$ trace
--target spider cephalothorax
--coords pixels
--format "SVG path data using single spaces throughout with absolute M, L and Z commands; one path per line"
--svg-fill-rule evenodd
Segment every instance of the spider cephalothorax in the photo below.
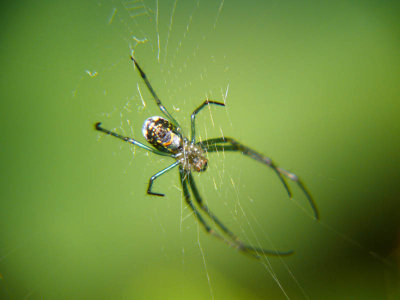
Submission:
M 208 139 L 204 141 L 196 142 L 195 135 L 195 117 L 203 108 L 211 104 L 225 107 L 225 104 L 217 101 L 205 100 L 191 115 L 191 140 L 181 134 L 182 130 L 178 123 L 162 104 L 152 87 L 144 72 L 133 57 L 131 58 L 148 89 L 161 111 L 168 119 L 156 116 L 148 118 L 143 124 L 142 131 L 145 138 L 153 147 L 148 146 L 133 139 L 103 128 L 100 122 L 95 124 L 95 129 L 140 147 L 148 151 L 161 156 L 166 156 L 176 159 L 174 163 L 150 177 L 147 194 L 158 196 L 164 196 L 164 194 L 153 192 L 152 187 L 153 183 L 157 178 L 173 168 L 179 166 L 180 181 L 184 198 L 199 222 L 207 232 L 222 240 L 230 246 L 254 257 L 259 258 L 266 254 L 273 255 L 288 255 L 294 251 L 285 251 L 267 250 L 246 245 L 217 218 L 203 202 L 192 175 L 192 171 L 202 172 L 207 169 L 208 160 L 205 156 L 206 153 L 225 152 L 237 152 L 247 156 L 271 168 L 278 176 L 290 197 L 292 195 L 285 178 L 297 183 L 306 196 L 314 212 L 315 219 L 319 218 L 318 210 L 310 194 L 299 178 L 294 174 L 276 166 L 271 159 L 249 148 L 232 138 L 222 137 Z M 204 219 L 203 215 L 207 216 L 219 230 L 222 234 L 217 233 Z M 189 187 L 196 202 L 192 202 Z
M 205 152 L 201 146 L 192 143 L 185 139 L 182 151 L 176 155 L 176 159 L 180 162 L 181 166 L 185 171 L 189 172 L 192 170 L 199 172 L 203 172 L 207 169 L 208 161 L 205 156 Z

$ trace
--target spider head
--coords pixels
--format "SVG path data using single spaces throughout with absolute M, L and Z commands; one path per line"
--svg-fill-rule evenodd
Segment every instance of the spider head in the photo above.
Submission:
M 198 156 L 193 159 L 192 165 L 194 170 L 198 172 L 202 172 L 206 170 L 208 165 L 208 160 L 204 157 L 202 156 Z
M 202 172 L 206 170 L 207 169 L 208 161 L 206 157 L 205 158 L 205 153 L 203 149 L 198 145 L 191 143 L 187 144 L 188 147 L 185 149 L 189 150 L 185 153 L 188 161 L 188 167 L 192 169 L 197 172 Z
M 206 170 L 208 165 L 208 161 L 205 155 L 205 151 L 198 145 L 191 143 L 187 140 L 185 140 L 180 152 L 176 156 L 176 158 L 180 163 L 183 169 L 189 172 L 192 170 L 198 172 L 202 172 Z

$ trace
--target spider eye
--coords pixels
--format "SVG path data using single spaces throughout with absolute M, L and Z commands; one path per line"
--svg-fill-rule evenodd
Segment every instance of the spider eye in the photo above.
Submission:
M 208 163 L 206 159 L 199 159 L 197 162 L 196 160 L 195 169 L 197 172 L 202 172 L 206 170 L 207 169 Z

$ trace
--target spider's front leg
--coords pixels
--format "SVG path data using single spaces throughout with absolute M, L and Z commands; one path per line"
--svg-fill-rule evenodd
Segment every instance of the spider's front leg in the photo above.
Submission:
M 241 247 L 239 243 L 232 241 L 226 239 L 210 227 L 204 219 L 201 214 L 193 203 L 189 192 L 188 185 L 188 177 L 190 173 L 188 173 L 181 168 L 179 170 L 182 188 L 184 197 L 186 202 L 193 212 L 196 218 L 206 231 L 209 234 L 214 236 L 225 243 L 229 246 L 238 249 L 255 258 L 260 259 L 260 256 L 255 253 L 247 252 L 245 248 Z
M 309 203 L 313 211 L 315 219 L 319 221 L 319 213 L 316 205 L 311 195 L 308 190 L 298 176 L 281 168 L 276 166 L 271 159 L 267 157 L 262 155 L 254 150 L 244 145 L 232 138 L 226 137 L 218 137 L 220 138 L 215 138 L 204 141 L 198 143 L 208 152 L 229 151 L 236 151 L 249 157 L 268 166 L 274 170 L 279 177 L 289 195 L 290 199 L 293 196 L 285 179 L 287 178 L 297 183 L 297 184 L 306 196 Z
M 288 251 L 277 251 L 260 248 L 249 246 L 244 243 L 217 218 L 208 207 L 204 203 L 196 186 L 193 176 L 189 173 L 186 180 L 188 181 L 195 199 L 197 203 L 200 207 L 213 222 L 219 227 L 222 232 L 228 236 L 233 241 L 224 240 L 228 245 L 241 251 L 251 256 L 259 259 L 261 255 L 266 255 L 285 256 L 290 255 L 294 253 L 292 250 Z M 203 224 L 205 227 L 206 231 L 210 233 L 208 226 Z

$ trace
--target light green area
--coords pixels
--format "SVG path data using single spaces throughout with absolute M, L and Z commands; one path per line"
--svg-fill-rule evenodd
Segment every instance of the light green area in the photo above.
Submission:
M 400 218 L 399 190 L 400 144 L 400 53 L 399 6 L 396 2 L 366 1 L 332 1 L 328 4 L 317 2 L 225 1 L 219 14 L 221 2 L 199 1 L 198 7 L 188 1 L 178 1 L 170 24 L 174 1 L 159 1 L 158 28 L 161 48 L 157 47 L 156 1 L 144 1 L 150 16 L 130 17 L 137 12 L 124 8 L 124 1 L 21 1 L 2 5 L 1 14 L 0 56 L 1 126 L 0 279 L 0 299 L 210 299 L 285 299 L 285 292 L 290 299 L 368 299 L 396 298 L 397 272 Z M 255 245 L 284 250 L 293 249 L 297 253 L 287 258 L 268 258 L 284 293 L 265 266 L 231 249 L 203 232 L 182 202 L 177 172 L 171 171 L 156 182 L 153 189 L 168 194 L 164 199 L 145 195 L 149 177 L 174 161 L 149 155 L 143 151 L 96 132 L 93 126 L 96 121 L 102 121 L 104 127 L 143 140 L 140 127 L 147 117 L 160 114 L 129 59 L 130 46 L 135 46 L 135 55 L 164 103 L 189 132 L 190 113 L 207 97 L 220 101 L 228 88 L 227 111 L 217 106 L 205 111 L 197 118 L 199 135 L 203 138 L 222 135 L 232 136 L 273 158 L 278 164 L 295 172 L 303 179 L 314 196 L 321 214 L 321 223 L 311 219 L 311 211 L 300 191 L 292 184 L 295 200 L 291 202 L 273 172 L 238 154 L 210 155 L 209 170 L 196 178 L 201 193 L 220 218 L 244 239 Z M 137 82 L 146 105 L 144 109 L 137 89 Z M 148 41 L 136 46 L 134 37 Z

